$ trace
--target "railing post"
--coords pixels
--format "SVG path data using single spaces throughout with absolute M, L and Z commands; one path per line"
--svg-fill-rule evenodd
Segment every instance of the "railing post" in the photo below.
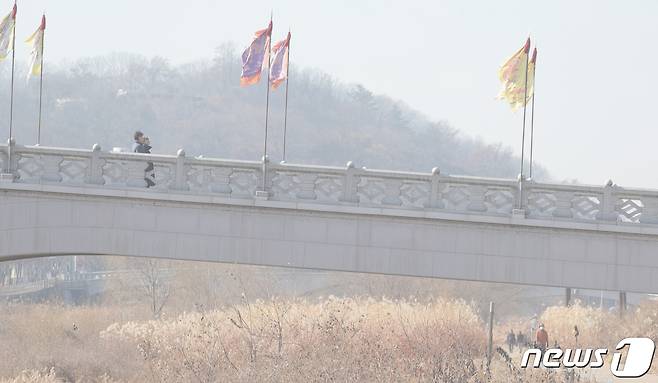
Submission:
M 352 161 L 349 161 L 346 165 L 342 196 L 340 197 L 340 201 L 354 203 L 358 203 L 359 199 L 357 193 L 358 177 L 356 174 L 357 171 Z
M 106 182 L 103 177 L 103 171 L 102 169 L 106 161 L 100 158 L 101 154 L 101 146 L 97 143 L 93 145 L 90 160 L 89 167 L 87 170 L 87 176 L 86 183 L 91 184 L 102 185 Z
M 265 155 L 262 158 L 261 182 L 260 188 L 257 188 L 255 194 L 255 198 L 265 200 L 269 199 L 271 194 L 267 187 L 268 185 L 268 176 L 269 160 L 269 156 Z
M 175 174 L 174 183 L 171 188 L 172 189 L 181 191 L 185 191 L 189 190 L 189 186 L 187 182 L 187 168 L 185 164 L 185 160 L 186 154 L 184 149 L 178 149 L 177 154 L 175 169 Z
M 430 184 L 430 193 L 428 202 L 426 206 L 430 208 L 442 209 L 445 207 L 443 203 L 442 198 L 440 179 L 440 169 L 437 167 L 433 167 L 431 175 L 432 173 Z
M 0 182 L 12 182 L 15 180 L 17 173 L 17 164 L 18 164 L 16 156 L 12 155 L 15 147 L 15 139 L 10 137 L 7 141 L 7 150 L 4 162 L 3 163 L 3 168 L 0 174 Z
M 616 203 L 616 199 L 613 194 L 614 188 L 612 180 L 609 180 L 603 188 L 602 198 L 599 211 L 596 217 L 597 220 L 608 221 L 616 221 L 618 216 L 615 210 Z
M 519 174 L 517 178 L 517 190 L 515 196 L 515 207 L 512 211 L 512 217 L 522 218 L 526 218 L 526 203 L 525 178 L 523 174 Z

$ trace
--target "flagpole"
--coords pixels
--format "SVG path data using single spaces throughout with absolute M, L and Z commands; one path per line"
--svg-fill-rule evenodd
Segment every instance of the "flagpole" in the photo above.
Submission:
M 263 166 L 262 190 L 266 192 L 267 178 L 267 147 L 268 129 L 269 107 L 270 83 L 271 52 L 271 42 L 272 32 L 273 26 L 272 24 L 273 18 L 273 12 L 271 12 L 270 26 L 272 27 L 268 32 L 269 33 L 268 42 L 268 63 L 266 93 L 266 102 L 265 125 L 264 143 Z
M 37 145 L 40 145 L 41 128 L 42 116 L 42 94 L 43 72 L 43 54 L 45 42 L 45 28 L 42 32 L 41 50 L 40 69 L 39 95 L 39 105 L 38 124 Z
M 534 119 L 535 93 L 536 79 L 535 75 L 536 71 L 536 60 L 533 69 L 533 90 L 532 94 L 531 115 L 531 131 L 530 136 L 531 134 L 530 151 L 530 160 L 529 178 L 532 179 L 533 161 L 533 153 L 534 131 Z
M 15 47 L 16 25 L 16 15 L 14 12 L 13 16 L 14 20 L 13 24 L 12 37 L 12 54 L 11 77 L 10 103 L 9 126 L 9 139 L 7 153 L 7 172 L 9 173 L 11 169 L 11 143 L 13 136 L 13 107 L 14 85 L 14 79 L 15 57 Z M 14 1 L 14 7 L 16 7 L 16 0 Z
M 523 116 L 522 143 L 521 160 L 520 176 L 523 178 L 524 166 L 524 156 L 525 142 L 526 120 L 527 98 L 528 71 L 529 59 L 529 46 L 527 49 L 526 57 L 525 80 L 524 94 L 523 103 L 524 105 Z
M 289 76 L 289 67 L 290 45 L 290 38 L 288 38 L 287 45 L 286 74 L 286 85 L 285 98 L 284 117 L 284 121 L 283 144 L 283 161 L 286 162 L 286 147 L 287 125 L 288 98 Z M 289 34 L 290 36 L 290 29 Z

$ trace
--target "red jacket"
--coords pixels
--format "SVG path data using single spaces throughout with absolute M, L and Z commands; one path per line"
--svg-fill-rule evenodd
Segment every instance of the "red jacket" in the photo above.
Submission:
M 545 330 L 541 328 L 537 330 L 536 335 L 536 342 L 538 346 L 542 346 L 546 348 L 548 347 L 548 334 Z

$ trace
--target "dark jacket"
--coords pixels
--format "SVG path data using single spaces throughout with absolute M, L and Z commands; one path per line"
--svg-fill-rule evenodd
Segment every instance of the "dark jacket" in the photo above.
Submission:
M 148 145 L 135 142 L 133 145 L 133 152 L 140 153 L 145 153 L 149 154 L 152 147 Z
M 153 148 L 149 145 L 143 144 L 136 142 L 133 145 L 133 152 L 139 153 L 150 154 L 151 152 L 151 148 Z M 154 166 L 153 162 L 149 161 L 147 163 L 147 168 L 146 166 L 145 172 L 151 172 L 154 170 Z M 149 187 L 155 185 L 152 179 L 147 179 L 147 183 Z M 154 179 L 154 174 L 153 177 Z

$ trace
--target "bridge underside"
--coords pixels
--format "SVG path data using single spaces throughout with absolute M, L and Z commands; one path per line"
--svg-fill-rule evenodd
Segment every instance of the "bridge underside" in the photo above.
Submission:
M 259 206 L 248 204 L 178 202 L 160 198 L 131 198 L 102 195 L 76 195 L 63 192 L 5 190 L 0 192 L 0 261 L 53 255 L 96 254 L 163 258 L 411 276 L 636 292 L 658 292 L 658 236 L 599 230 L 578 230 L 507 223 L 393 216 L 378 214 L 298 210 L 275 205 Z

